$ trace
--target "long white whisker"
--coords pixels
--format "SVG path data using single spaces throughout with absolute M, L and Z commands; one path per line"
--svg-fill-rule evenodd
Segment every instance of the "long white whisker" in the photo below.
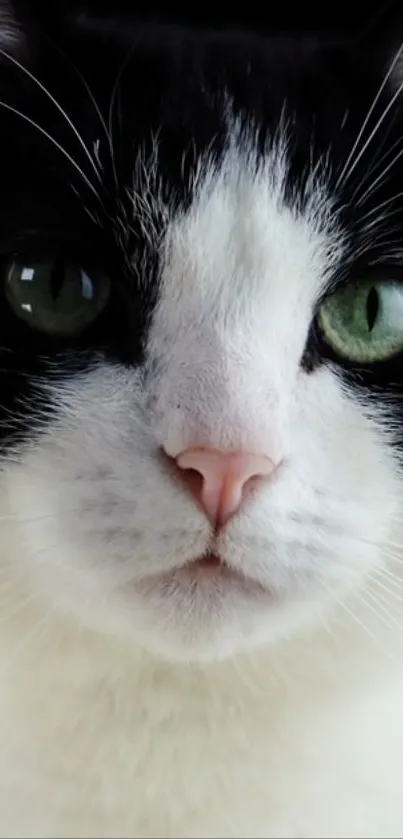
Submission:
M 364 222 L 368 218 L 376 214 L 379 214 L 383 207 L 384 207 L 403 196 L 403 191 L 399 191 L 401 192 L 395 194 L 382 202 L 373 208 L 362 216 L 360 216 L 360 222 Z M 401 208 L 398 209 L 401 211 Z
M 357 206 L 361 206 L 370 195 L 375 191 L 377 186 L 385 177 L 385 176 L 396 163 L 400 158 L 403 154 L 403 149 L 401 149 L 388 165 L 380 174 L 371 184 L 364 194 L 357 202 Z M 402 88 L 403 90 L 403 83 Z
M 394 590 L 394 589 L 387 586 L 379 580 L 375 574 L 371 578 L 372 582 L 379 588 L 385 592 L 399 603 L 403 605 L 403 596 Z M 388 602 L 387 598 L 383 594 L 383 596 L 378 592 L 378 596 L 382 598 L 387 604 Z
M 83 85 L 88 95 L 105 133 L 106 138 L 108 141 L 108 133 L 106 123 L 96 99 L 89 85 L 84 76 L 77 66 L 72 60 L 70 55 L 69 55 L 61 48 L 59 44 L 55 43 L 52 39 L 48 38 L 49 41 L 54 49 L 64 58 L 71 68 L 72 68 Z
M 85 78 L 76 66 L 70 61 L 71 65 L 75 71 L 84 87 L 96 113 L 98 117 L 108 142 L 110 139 L 108 133 L 107 125 L 97 101 L 90 87 Z
M 402 53 L 403 44 L 399 49 L 386 74 L 381 84 L 358 134 L 356 140 L 339 177 L 338 178 L 336 184 L 337 189 L 344 180 L 344 184 L 350 178 L 358 163 L 381 126 L 392 107 L 403 89 L 403 81 L 399 86 L 391 99 L 382 114 L 351 166 L 350 165 L 370 118 L 379 100 L 382 93 L 385 88 Z
M 366 172 L 362 180 L 353 193 L 350 200 L 353 200 L 364 184 L 373 177 L 374 173 L 381 168 L 383 164 L 391 155 L 394 152 L 395 148 L 400 146 L 402 142 L 402 138 L 399 136 L 392 144 L 388 146 L 387 151 L 379 157 L 380 152 L 385 145 L 389 130 L 383 133 L 382 139 L 380 144 L 377 148 L 374 156 L 371 162 L 366 169 Z
M 392 572 L 389 568 L 382 567 L 379 572 L 391 585 L 395 585 L 396 589 L 403 589 L 403 579 L 398 576 Z
M 117 175 L 114 157 L 113 143 L 106 123 L 96 99 L 84 77 L 75 65 L 72 65 L 86 90 L 100 121 L 103 130 L 106 138 L 109 150 L 115 187 L 118 187 Z
M 347 614 L 351 618 L 373 642 L 385 652 L 379 640 L 358 617 L 337 595 L 335 592 L 330 590 L 329 585 L 328 587 L 323 579 L 321 582 L 324 587 L 331 596 L 338 604 Z
M 108 129 L 107 129 L 109 138 L 111 155 L 111 160 L 115 185 L 118 186 L 118 181 L 114 151 L 113 128 L 113 111 L 118 88 L 125 69 L 133 54 L 135 47 L 134 43 L 128 51 L 118 70 L 112 91 L 110 100 L 108 118 Z
M 397 564 L 402 564 L 403 562 L 403 557 L 399 554 L 396 553 L 385 545 L 382 548 L 382 554 L 387 558 L 391 560 Z M 393 548 L 393 544 L 390 546 Z M 400 546 L 395 546 L 398 547 Z
M 2 49 L 0 47 L 0 54 L 9 60 L 23 72 L 36 84 L 55 106 L 62 115 L 74 133 L 85 153 L 97 177 L 102 184 L 102 179 L 98 168 L 88 148 L 71 119 L 55 98 L 45 86 L 22 64 L 14 57 Z
M 365 606 L 381 620 L 388 629 L 395 633 L 397 628 L 399 632 L 399 639 L 403 629 L 401 623 L 392 615 L 387 610 L 385 607 L 373 593 L 366 591 L 365 594 L 365 598 L 361 595 L 361 599 Z M 372 603 L 367 601 L 366 598 L 369 598 Z M 381 611 L 384 614 L 380 614 Z
M 98 201 L 102 205 L 99 194 L 91 182 L 77 163 L 70 155 L 46 130 L 25 114 L 0 99 L 0 106 L 15 114 L 37 129 L 44 136 L 61 152 L 76 170 L 84 181 L 93 194 L 94 194 Z
M 99 105 L 86 79 L 77 66 L 65 52 L 61 49 L 59 45 L 51 41 L 53 47 L 62 55 L 72 68 L 82 83 L 87 93 L 100 122 L 102 128 L 105 135 L 109 150 L 115 186 L 118 189 L 118 184 L 114 159 L 114 154 L 111 136 L 110 136 L 106 122 Z M 98 158 L 98 165 L 102 168 Z

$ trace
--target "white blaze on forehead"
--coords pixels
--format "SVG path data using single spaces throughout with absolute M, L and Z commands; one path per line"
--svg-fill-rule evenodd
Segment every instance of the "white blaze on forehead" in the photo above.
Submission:
M 259 439 L 267 434 L 267 404 L 277 404 L 278 423 L 291 397 L 317 299 L 327 285 L 341 255 L 343 244 L 322 179 L 309 179 L 304 198 L 286 201 L 287 158 L 286 145 L 275 145 L 264 160 L 259 162 L 249 143 L 230 149 L 221 167 L 206 166 L 196 186 L 191 207 L 172 221 L 167 232 L 165 258 L 159 300 L 151 328 L 149 343 L 150 358 L 160 367 L 161 375 L 158 384 L 158 402 L 172 436 L 173 407 L 179 404 L 185 409 L 190 436 L 200 434 L 202 424 L 207 438 L 223 415 L 233 427 L 234 443 L 241 444 L 241 424 L 246 430 L 245 446 L 249 434 Z M 250 416 L 246 422 L 245 405 L 249 406 Z M 178 447 L 185 441 L 177 439 Z

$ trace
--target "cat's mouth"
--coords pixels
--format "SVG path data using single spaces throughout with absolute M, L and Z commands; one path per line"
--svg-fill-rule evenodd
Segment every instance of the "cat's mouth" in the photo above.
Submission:
M 228 567 L 224 560 L 217 554 L 212 552 L 210 552 L 195 559 L 190 561 L 189 566 L 195 566 L 196 569 L 210 571 L 214 571 L 219 569 L 222 567 Z
M 249 596 L 274 596 L 273 589 L 247 570 L 232 563 L 230 559 L 213 548 L 184 561 L 179 562 L 168 570 L 155 572 L 142 578 L 136 586 L 145 587 L 148 591 L 157 587 L 165 594 L 180 590 L 191 596 L 199 597 L 202 593 L 208 596 L 225 596 L 226 592 L 237 592 Z
M 177 583 L 205 586 L 224 586 L 227 584 L 233 588 L 246 589 L 249 591 L 253 589 L 257 592 L 268 592 L 268 588 L 251 576 L 249 576 L 234 566 L 218 553 L 209 551 L 193 559 L 191 559 L 170 573 Z

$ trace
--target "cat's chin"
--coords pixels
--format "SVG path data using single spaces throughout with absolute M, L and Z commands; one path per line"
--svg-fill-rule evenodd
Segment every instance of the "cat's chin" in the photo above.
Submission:
M 280 604 L 271 589 L 235 568 L 227 561 L 214 554 L 206 554 L 183 563 L 175 568 L 149 576 L 136 583 L 132 598 L 139 606 L 147 627 L 140 627 L 141 640 L 144 645 L 162 657 L 179 661 L 210 661 L 228 659 L 240 652 L 254 647 L 267 639 L 267 630 Z

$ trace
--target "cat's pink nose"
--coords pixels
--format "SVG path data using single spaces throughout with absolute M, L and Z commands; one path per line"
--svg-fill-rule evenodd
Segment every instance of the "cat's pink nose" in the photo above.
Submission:
M 209 518 L 216 527 L 222 527 L 239 510 L 251 491 L 274 471 L 275 465 L 268 457 L 244 452 L 229 452 L 206 448 L 193 448 L 185 451 L 176 458 L 177 465 L 181 471 L 184 483 Z

